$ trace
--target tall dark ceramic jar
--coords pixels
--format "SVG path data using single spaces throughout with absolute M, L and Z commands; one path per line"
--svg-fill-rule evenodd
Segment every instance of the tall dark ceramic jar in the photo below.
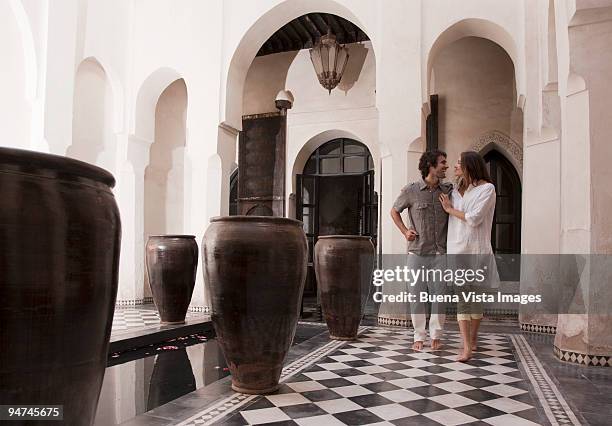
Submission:
M 0 148 L 0 305 L 0 404 L 13 406 L 25 404 L 63 405 L 64 425 L 84 425 L 93 423 L 107 360 L 109 341 L 116 297 L 120 243 L 120 217 L 111 189 L 116 182 L 111 174 L 95 166 L 63 157 L 15 149 Z
M 193 235 L 157 235 L 149 237 L 146 247 L 146 262 L 150 286 L 155 304 L 159 312 L 162 324 L 179 324 L 184 323 L 187 310 L 192 297 L 195 284 L 198 259 L 198 248 Z
M 366 294 L 371 282 L 374 260 L 375 250 L 370 237 L 364 236 L 338 235 L 320 236 L 315 246 L 314 260 L 316 276 L 320 294 L 322 311 L 332 339 L 339 340 L 355 340 L 363 312 Z
M 307 259 L 307 243 L 301 222 L 288 218 L 252 216 L 214 217 L 204 236 L 202 245 L 205 283 L 210 291 L 212 310 L 212 319 L 218 339 L 232 375 L 232 388 L 238 392 L 256 394 L 270 393 L 277 390 L 283 362 L 295 334 L 306 275 Z

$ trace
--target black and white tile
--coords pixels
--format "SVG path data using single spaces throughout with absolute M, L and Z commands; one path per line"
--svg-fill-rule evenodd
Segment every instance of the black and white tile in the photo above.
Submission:
M 481 334 L 478 351 L 469 363 L 455 362 L 457 352 L 461 345 L 458 333 L 446 332 L 444 350 L 415 352 L 411 348 L 413 331 L 378 327 L 366 330 L 356 342 L 332 342 L 305 357 L 301 366 L 293 363 L 281 379 L 282 386 L 277 394 L 263 396 L 248 396 L 238 401 L 238 394 L 233 394 L 228 401 L 221 401 L 213 413 L 208 408 L 180 425 L 217 424 L 222 425 L 273 424 L 300 425 L 347 425 L 363 424 L 382 425 L 435 424 L 451 425 L 468 424 L 511 425 L 559 424 L 554 417 L 542 418 L 538 412 L 540 401 L 529 394 L 530 384 L 519 370 L 515 355 L 515 344 L 505 334 Z

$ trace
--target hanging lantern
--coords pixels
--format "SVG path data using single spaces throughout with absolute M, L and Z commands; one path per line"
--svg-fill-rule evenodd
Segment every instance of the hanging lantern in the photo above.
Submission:
M 345 70 L 349 57 L 348 48 L 337 43 L 335 34 L 334 36 L 328 28 L 328 33 L 320 38 L 312 49 L 310 49 L 310 56 L 318 78 L 321 85 L 331 93 L 331 90 L 335 88 L 339 83 Z

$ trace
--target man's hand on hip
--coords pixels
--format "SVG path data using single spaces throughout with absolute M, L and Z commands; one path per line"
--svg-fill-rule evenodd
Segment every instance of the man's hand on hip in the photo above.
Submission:
M 407 241 L 413 241 L 418 237 L 418 233 L 413 229 L 409 229 L 405 232 L 404 236 L 406 237 Z

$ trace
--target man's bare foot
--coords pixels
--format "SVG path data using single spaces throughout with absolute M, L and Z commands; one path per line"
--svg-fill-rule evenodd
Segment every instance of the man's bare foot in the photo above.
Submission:
M 423 348 L 423 341 L 415 341 L 413 344 L 412 349 L 417 351 L 421 351 Z
M 459 362 L 466 362 L 470 360 L 472 355 L 472 351 L 471 350 L 467 352 L 466 351 L 462 351 L 464 352 L 458 356 L 456 360 Z
M 432 339 L 431 344 L 431 345 L 432 350 L 440 350 L 441 346 L 442 346 L 441 341 L 440 339 Z

